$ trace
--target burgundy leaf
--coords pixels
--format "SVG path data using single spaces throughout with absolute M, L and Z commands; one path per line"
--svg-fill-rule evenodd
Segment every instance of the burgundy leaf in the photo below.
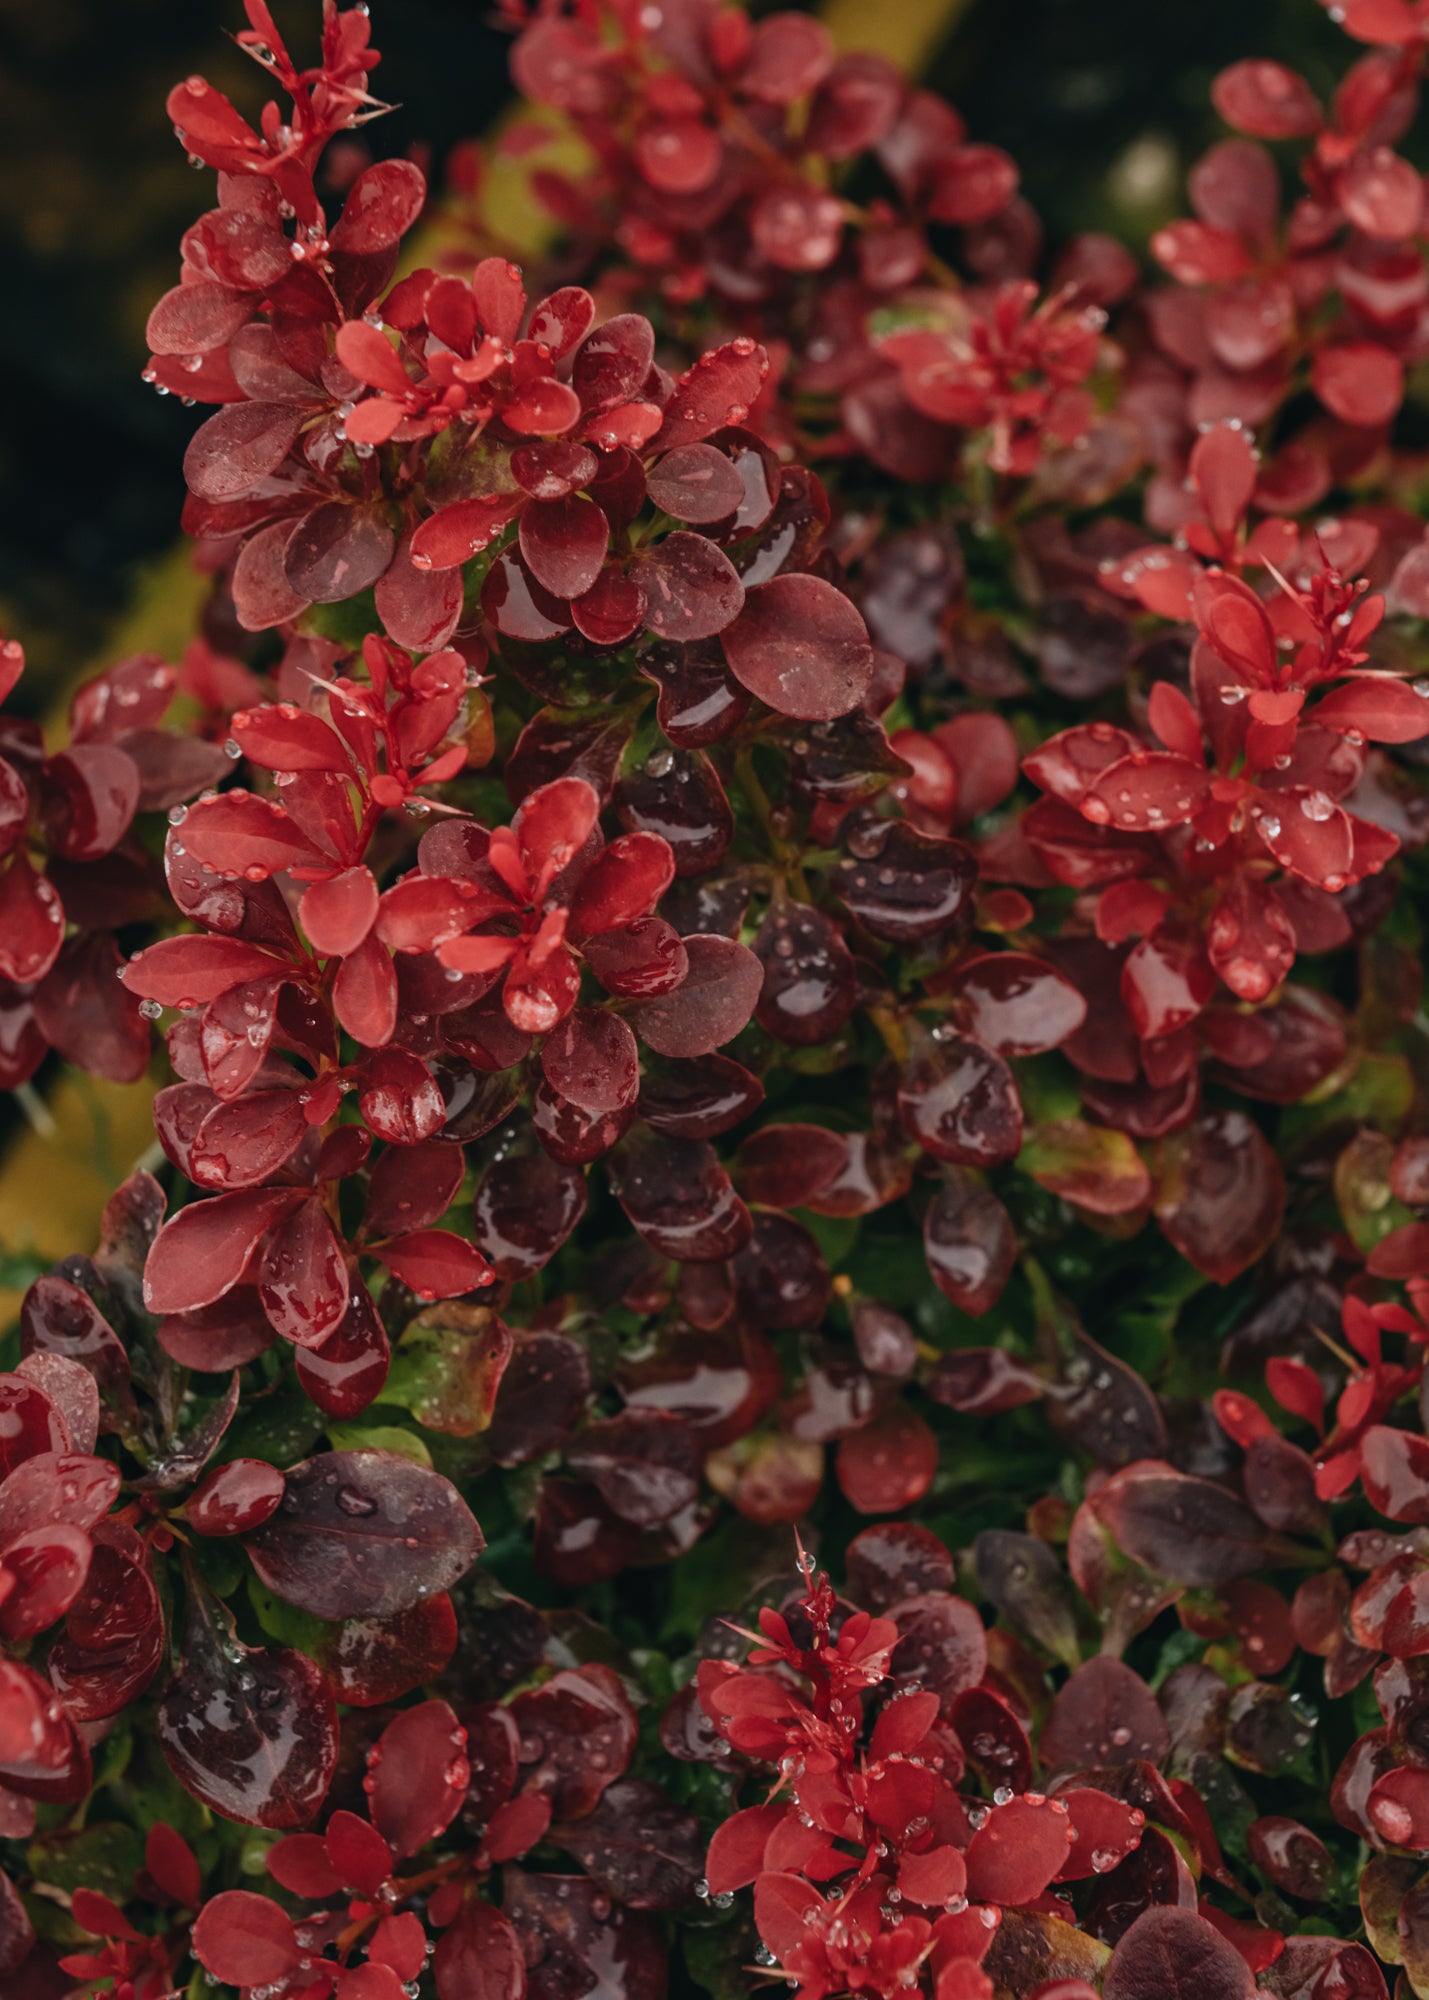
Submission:
M 304 1824 L 318 1811 L 337 1763 L 338 1737 L 335 1703 L 321 1671 L 298 1651 L 277 1648 L 247 1649 L 236 1642 L 228 1615 L 190 1573 L 190 1601 L 182 1664 L 161 1699 L 157 1721 L 158 1742 L 173 1773 L 192 1794 L 224 1817 L 249 1825 L 281 1829 Z
M 449 1482 L 429 1469 L 384 1451 L 362 1450 L 321 1453 L 288 1471 L 283 1499 L 275 1513 L 248 1537 L 245 1545 L 259 1575 L 276 1594 L 316 1616 L 330 1619 L 391 1615 L 455 1584 L 472 1565 L 484 1544 L 478 1524 Z
M 730 667 L 741 684 L 779 713 L 810 721 L 829 720 L 857 707 L 867 693 L 873 674 L 873 655 L 862 619 L 851 603 L 829 582 L 805 574 L 785 574 L 748 592 L 738 619 L 722 633 L 721 642 Z

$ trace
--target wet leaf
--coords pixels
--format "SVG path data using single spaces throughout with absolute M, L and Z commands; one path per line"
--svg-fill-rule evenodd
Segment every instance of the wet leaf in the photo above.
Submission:
M 479 1555 L 484 1540 L 473 1516 L 449 1482 L 436 1473 L 388 1452 L 366 1451 L 321 1453 L 288 1471 L 284 1496 L 275 1513 L 246 1539 L 245 1547 L 261 1578 L 279 1596 L 320 1618 L 382 1617 L 403 1611 L 459 1581 Z

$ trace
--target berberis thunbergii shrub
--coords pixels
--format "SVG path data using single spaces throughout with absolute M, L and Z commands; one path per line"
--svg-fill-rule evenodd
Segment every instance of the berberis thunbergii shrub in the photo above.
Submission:
M 1274 60 L 1237 62 L 1213 86 L 1226 127 L 1143 267 L 1104 235 L 1046 248 L 1011 161 L 877 56 L 837 55 L 817 19 L 688 0 L 510 7 L 524 116 L 499 143 L 551 216 L 539 269 L 513 266 L 474 146 L 434 197 L 416 164 L 367 151 L 375 57 L 365 8 L 323 7 L 321 61 L 298 70 L 259 0 L 239 41 L 274 89 L 256 126 L 198 76 L 168 100 L 180 143 L 217 186 L 149 323 L 154 388 L 206 408 L 187 452 L 185 524 L 212 591 L 183 662 L 127 658 L 79 691 L 63 749 L 20 720 L 0 725 L 0 1071 L 20 1085 L 50 1051 L 117 1082 L 156 1073 L 161 1167 L 116 1189 L 97 1241 L 32 1284 L 0 1384 L 0 1963 L 6 2000 L 241 1991 L 251 2000 L 632 2000 L 796 1990 L 803 2000 L 1374 2000 L 1429 1993 L 1429 1025 L 1420 1003 L 1429 730 L 1426 189 L 1405 154 L 1429 38 L 1424 0 L 1347 0 L 1351 64 L 1330 106 Z

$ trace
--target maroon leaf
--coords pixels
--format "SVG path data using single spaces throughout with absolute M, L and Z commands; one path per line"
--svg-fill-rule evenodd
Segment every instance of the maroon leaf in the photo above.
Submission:
M 560 499 L 535 500 L 522 512 L 518 543 L 529 570 L 539 584 L 557 598 L 568 599 L 581 596 L 592 587 L 604 566 L 610 530 L 605 516 L 592 501 L 576 493 Z
M 705 1056 L 735 1037 L 748 1022 L 760 994 L 764 975 L 758 959 L 750 950 L 729 938 L 695 935 L 683 940 L 689 966 L 683 983 L 672 993 L 638 1003 L 630 1012 L 641 1039 L 662 1055 L 680 1058 Z
M 190 441 L 184 456 L 184 472 L 190 491 L 202 500 L 223 502 L 241 497 L 280 467 L 301 426 L 304 412 L 279 405 L 245 401 L 228 405 L 201 425 Z
M 567 1850 L 605 1893 L 630 1909 L 676 1909 L 688 1901 L 703 1870 L 705 1843 L 698 1821 L 656 1786 L 642 1779 L 625 1779 L 609 1786 L 593 1811 L 576 1820 L 552 1825 L 549 1838 Z
M 678 1417 L 657 1410 L 627 1409 L 615 1417 L 588 1425 L 566 1450 L 567 1463 L 577 1476 L 594 1484 L 614 1514 L 636 1526 L 647 1527 L 669 1519 L 698 1497 L 701 1455 L 690 1428 Z
M 698 534 L 676 530 L 640 554 L 630 569 L 630 579 L 643 593 L 645 626 L 661 639 L 691 644 L 725 631 L 739 615 L 745 602 L 745 587 L 729 558 L 712 542 Z
M 277 1595 L 320 1618 L 391 1616 L 456 1583 L 473 1564 L 484 1542 L 474 1517 L 449 1482 L 429 1469 L 385 1451 L 360 1450 L 323 1453 L 289 1470 L 279 1508 L 244 1544 L 261 1578 Z
M 1141 1677 L 1121 1661 L 1102 1654 L 1078 1667 L 1056 1695 L 1039 1744 L 1045 1765 L 1103 1768 L 1140 1761 L 1159 1763 L 1170 1751 L 1170 1735 L 1155 1699 Z
M 635 1752 L 637 1720 L 616 1673 L 603 1665 L 591 1665 L 558 1672 L 536 1690 L 518 1695 L 510 1702 L 510 1712 L 520 1732 L 521 1789 L 549 1797 L 554 1816 L 568 1821 L 582 1818 L 594 1809 L 606 1787 L 622 1776 Z
M 898 1102 L 902 1122 L 910 1137 L 939 1159 L 963 1166 L 993 1167 L 1014 1158 L 1022 1143 L 1022 1117 L 1015 1082 L 1005 1063 L 980 1045 L 961 1036 L 947 1034 L 913 1062 L 899 1089 Z
M 510 1280 L 528 1276 L 543 1267 L 566 1240 L 585 1212 L 587 1197 L 584 1175 L 540 1151 L 520 1157 L 494 1162 L 482 1179 L 474 1201 L 475 1240 L 498 1277 Z
M 639 1091 L 639 1057 L 634 1035 L 624 1020 L 599 1008 L 577 1008 L 545 1038 L 540 1059 L 547 1082 L 562 1096 L 593 1118 L 633 1105 Z
M 736 465 L 726 454 L 709 445 L 696 442 L 666 453 L 647 472 L 647 490 L 656 505 L 679 521 L 701 524 L 723 520 L 736 512 L 744 499 L 744 482 Z
M 250 1649 L 237 1643 L 228 1614 L 188 1570 L 190 1601 L 182 1664 L 161 1699 L 157 1720 L 159 1746 L 176 1777 L 193 1795 L 225 1817 L 244 1824 L 282 1829 L 306 1823 L 319 1809 L 336 1765 L 339 1738 L 334 1700 L 320 1669 L 297 1651 L 276 1648 Z
M 1219 1283 L 1228 1283 L 1264 1253 L 1279 1231 L 1286 1196 L 1281 1166 L 1258 1127 L 1241 1111 L 1223 1111 L 1205 1115 L 1185 1131 L 1167 1139 L 1155 1202 L 1157 1218 L 1170 1241 L 1199 1269 Z
M 1001 1202 L 973 1175 L 953 1169 L 924 1216 L 924 1247 L 930 1272 L 940 1291 L 964 1312 L 978 1317 L 998 1301 L 1016 1262 L 1017 1246 L 1011 1220 Z
M 524 2000 L 529 1986 L 520 1939 L 505 1915 L 477 1895 L 470 1898 L 437 1943 L 432 1966 L 438 2000 Z
M 1229 1492 L 1207 1480 L 1170 1471 L 1133 1468 L 1098 1490 L 1094 1508 L 1124 1553 L 1159 1577 L 1195 1587 L 1217 1587 L 1261 1568 L 1266 1563 L 1269 1537 L 1257 1518 Z
M 458 1643 L 457 1621 L 450 1597 L 441 1592 L 407 1611 L 386 1619 L 349 1619 L 326 1629 L 315 1653 L 340 1703 L 363 1707 L 385 1706 L 439 1677 L 450 1661 Z
M 608 1166 L 612 1187 L 634 1228 L 660 1254 L 685 1261 L 712 1261 L 733 1255 L 748 1241 L 753 1229 L 750 1217 L 708 1142 L 667 1137 L 637 1126 L 610 1154 Z
M 1256 1985 L 1246 1961 L 1220 1933 L 1192 1910 L 1154 1907 L 1140 1915 L 1116 1946 L 1103 1985 L 1104 2000 L 1252 2000 Z
M 873 678 L 873 655 L 862 619 L 851 603 L 828 581 L 804 574 L 785 574 L 750 590 L 737 620 L 722 633 L 721 642 L 731 670 L 741 684 L 779 713 L 814 722 L 846 714 L 863 700 Z
M 858 979 L 853 958 L 836 924 L 824 912 L 784 897 L 773 899 L 752 946 L 764 972 L 755 1012 L 761 1025 L 779 1041 L 801 1048 L 829 1040 L 841 1030 L 854 1008 Z

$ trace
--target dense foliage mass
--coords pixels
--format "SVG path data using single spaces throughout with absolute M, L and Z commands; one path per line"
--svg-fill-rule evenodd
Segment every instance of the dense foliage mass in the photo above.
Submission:
M 15 1087 L 56 1056 L 120 1083 L 155 1073 L 160 1160 L 114 1192 L 97 1243 L 32 1284 L 0 1380 L 0 1968 L 6 2000 L 238 1991 L 250 2000 L 722 2000 L 788 1986 L 804 2000 L 1379 2000 L 1429 1993 L 1429 1028 L 1421 1004 L 1429 574 L 1420 372 L 1429 350 L 1426 188 L 1406 154 L 1429 37 L 1423 0 L 1345 0 L 1348 69 L 1329 104 L 1278 62 L 1247 58 L 1214 82 L 1225 126 L 1148 258 L 1097 235 L 1047 250 L 1012 161 L 878 57 L 836 54 L 816 19 L 693 0 L 512 9 L 514 80 L 532 107 L 501 139 L 552 219 L 539 273 L 509 262 L 477 148 L 457 154 L 439 200 L 416 165 L 365 151 L 375 56 L 365 8 L 324 7 L 320 61 L 297 69 L 260 0 L 241 43 L 274 90 L 255 124 L 198 76 L 169 98 L 181 144 L 217 186 L 149 323 L 153 386 L 207 408 L 187 450 L 185 523 L 212 592 L 183 662 L 126 658 L 75 695 L 63 749 L 0 721 L 0 1073 Z

